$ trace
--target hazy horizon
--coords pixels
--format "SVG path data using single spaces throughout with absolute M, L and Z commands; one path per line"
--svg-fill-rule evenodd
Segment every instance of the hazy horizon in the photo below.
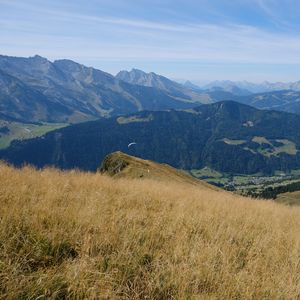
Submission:
M 24 1 L 16 0 L 0 0 L 0 19 L 1 51 L 4 55 L 15 56 L 31 56 L 38 54 L 52 60 L 66 58 L 115 74 L 120 70 L 136 68 L 148 72 L 152 71 L 170 78 L 189 80 L 198 84 L 218 80 L 248 81 L 257 83 L 265 81 L 275 82 L 279 81 L 284 82 L 298 81 L 300 77 L 300 7 L 296 0 L 277 1 L 273 0 L 234 0 L 230 1 L 186 0 L 146 1 L 92 0 L 87 4 L 77 0 L 71 2 L 64 0 L 43 1 L 33 0 Z

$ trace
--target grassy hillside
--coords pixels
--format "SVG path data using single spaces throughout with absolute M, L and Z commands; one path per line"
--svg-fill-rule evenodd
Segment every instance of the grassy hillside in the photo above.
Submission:
M 299 206 L 300 204 L 300 191 L 296 191 L 294 192 L 290 192 L 279 194 L 275 200 L 276 202 L 288 205 L 295 205 Z
M 123 152 L 117 151 L 106 156 L 101 165 L 99 169 L 100 173 L 106 174 L 115 178 L 140 179 L 150 179 L 158 181 L 169 182 L 177 182 L 181 184 L 190 184 L 200 186 L 211 189 L 218 190 L 218 188 L 205 182 L 193 177 L 186 172 L 185 171 L 176 169 L 166 164 L 161 164 L 154 162 L 150 160 L 145 160 L 137 157 L 131 156 Z
M 106 175 L 73 171 L 64 172 L 53 169 L 37 171 L 29 167 L 14 169 L 5 165 L 0 165 L 0 299 L 7 299 L 100 299 L 207 299 L 295 299 L 300 297 L 300 238 L 299 234 L 300 218 L 300 208 L 290 208 L 268 201 L 258 201 L 240 197 L 223 191 L 217 191 L 201 185 L 193 185 L 167 179 L 142 179 L 112 178 Z

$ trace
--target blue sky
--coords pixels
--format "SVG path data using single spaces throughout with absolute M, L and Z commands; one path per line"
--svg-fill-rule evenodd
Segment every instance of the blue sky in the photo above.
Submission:
M 139 68 L 148 71 L 152 71 L 176 79 L 189 79 L 198 83 L 221 79 L 259 81 L 291 81 L 300 80 L 300 0 L 91 0 L 87 1 L 73 0 L 0 0 L 0 53 L 5 55 L 22 56 L 31 56 L 38 54 L 53 60 L 61 58 L 69 58 L 84 64 L 95 67 L 114 74 L 123 69 Z

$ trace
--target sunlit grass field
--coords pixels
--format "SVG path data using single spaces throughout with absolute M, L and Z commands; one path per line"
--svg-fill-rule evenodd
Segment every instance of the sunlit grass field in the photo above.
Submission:
M 4 148 L 8 147 L 13 140 L 20 140 L 32 138 L 41 136 L 50 131 L 57 129 L 59 129 L 68 125 L 68 124 L 51 123 L 35 124 L 26 124 L 14 122 L 2 121 L 0 119 L 0 127 L 7 127 L 9 130 L 9 132 L 4 134 L 0 134 L 0 149 L 4 149 Z
M 174 182 L 169 180 L 112 178 L 104 175 L 74 171 L 64 172 L 53 169 L 38 171 L 28 167 L 18 170 L 2 164 L 0 168 L 0 299 L 300 299 L 300 208 L 288 207 L 268 201 L 260 201 L 240 197 L 227 192 L 215 190 L 205 186 Z

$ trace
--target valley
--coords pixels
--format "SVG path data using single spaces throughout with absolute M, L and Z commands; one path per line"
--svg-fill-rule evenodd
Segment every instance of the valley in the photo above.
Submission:
M 296 191 L 300 190 L 300 170 L 292 170 L 288 174 L 281 171 L 275 171 L 274 175 L 252 174 L 248 175 L 242 174 L 222 173 L 211 169 L 207 167 L 197 170 L 185 171 L 197 178 L 224 189 L 241 195 L 264 199 L 271 199 L 277 202 L 292 205 L 300 205 L 300 198 L 298 192 L 289 192 L 290 196 L 285 196 L 286 190 Z

